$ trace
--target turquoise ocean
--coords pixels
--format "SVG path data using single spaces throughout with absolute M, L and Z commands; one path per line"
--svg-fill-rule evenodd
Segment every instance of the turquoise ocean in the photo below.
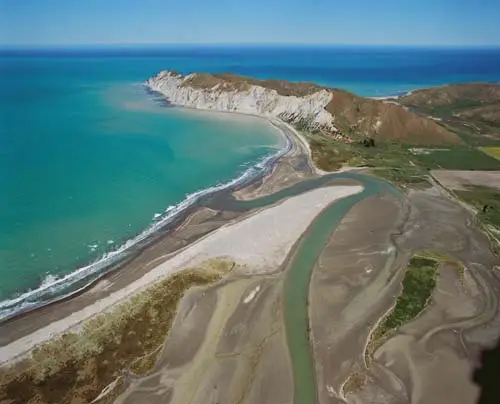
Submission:
M 402 94 L 413 89 L 452 82 L 500 81 L 500 49 L 437 49 L 288 47 L 284 48 L 228 47 L 144 47 L 102 48 L 68 49 L 0 49 L 0 319 L 80 288 L 100 274 L 107 264 L 136 242 L 143 239 L 204 193 L 211 192 L 262 172 L 267 158 L 282 151 L 286 142 L 273 127 L 263 120 L 188 111 L 167 106 L 160 97 L 147 91 L 142 82 L 162 69 L 172 68 L 184 73 L 195 71 L 231 72 L 263 78 L 278 78 L 296 81 L 309 81 L 350 90 L 359 94 L 373 97 Z

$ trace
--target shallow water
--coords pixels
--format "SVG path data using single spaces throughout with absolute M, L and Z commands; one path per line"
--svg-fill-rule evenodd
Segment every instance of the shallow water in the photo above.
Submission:
M 71 61 L 38 60 L 2 60 L 2 70 L 10 70 L 10 76 L 0 75 L 0 123 L 0 187 L 2 194 L 0 201 L 0 301 L 0 318 L 3 310 L 19 308 L 25 298 L 5 306 L 5 300 L 40 285 L 53 289 L 55 280 L 102 257 L 106 253 L 115 249 L 170 213 L 169 208 L 183 201 L 189 194 L 230 181 L 245 172 L 249 167 L 283 147 L 284 140 L 270 124 L 258 118 L 189 113 L 162 105 L 137 82 L 100 80 L 93 63 L 86 63 L 92 74 L 79 73 L 83 65 Z M 34 301 L 42 297 L 32 295 L 29 300 Z

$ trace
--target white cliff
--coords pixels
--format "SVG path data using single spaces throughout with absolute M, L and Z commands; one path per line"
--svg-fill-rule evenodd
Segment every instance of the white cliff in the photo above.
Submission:
M 333 124 L 334 118 L 324 107 L 332 100 L 332 93 L 325 89 L 318 88 L 317 92 L 301 97 L 291 95 L 287 96 L 279 94 L 276 90 L 257 85 L 250 84 L 242 86 L 233 86 L 229 83 L 220 82 L 209 88 L 189 85 L 195 74 L 184 76 L 172 71 L 163 71 L 146 81 L 146 85 L 152 90 L 163 95 L 171 104 L 205 110 L 213 110 L 227 112 L 236 112 L 261 115 L 279 118 L 287 122 L 305 125 L 310 129 L 325 129 L 334 132 L 338 131 Z

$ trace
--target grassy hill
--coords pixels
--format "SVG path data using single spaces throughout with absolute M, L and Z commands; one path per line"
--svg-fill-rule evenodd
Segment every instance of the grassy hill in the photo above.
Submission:
M 486 83 L 468 83 L 466 84 L 454 84 L 440 87 L 418 90 L 406 96 L 399 98 L 399 103 L 413 110 L 440 118 L 443 125 L 450 130 L 460 133 L 462 137 L 471 143 L 479 145 L 491 144 L 500 141 L 500 84 Z

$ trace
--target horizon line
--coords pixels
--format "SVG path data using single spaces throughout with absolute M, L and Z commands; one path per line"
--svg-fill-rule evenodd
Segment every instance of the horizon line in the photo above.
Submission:
M 36 49 L 42 48 L 47 49 L 95 48 L 130 48 L 147 47 L 151 48 L 160 47 L 173 47 L 177 48 L 190 47 L 208 48 L 212 47 L 320 47 L 324 48 L 333 47 L 342 47 L 346 48 L 351 47 L 380 48 L 460 48 L 500 48 L 500 44 L 367 44 L 357 43 L 353 44 L 339 43 L 293 43 L 289 42 L 279 43 L 258 42 L 254 43 L 248 42 L 237 43 L 227 42 L 199 42 L 185 43 L 181 42 L 177 43 L 154 43 L 129 43 L 112 42 L 108 43 L 98 43 L 50 44 L 0 44 L 0 50 L 7 49 L 15 50 Z

